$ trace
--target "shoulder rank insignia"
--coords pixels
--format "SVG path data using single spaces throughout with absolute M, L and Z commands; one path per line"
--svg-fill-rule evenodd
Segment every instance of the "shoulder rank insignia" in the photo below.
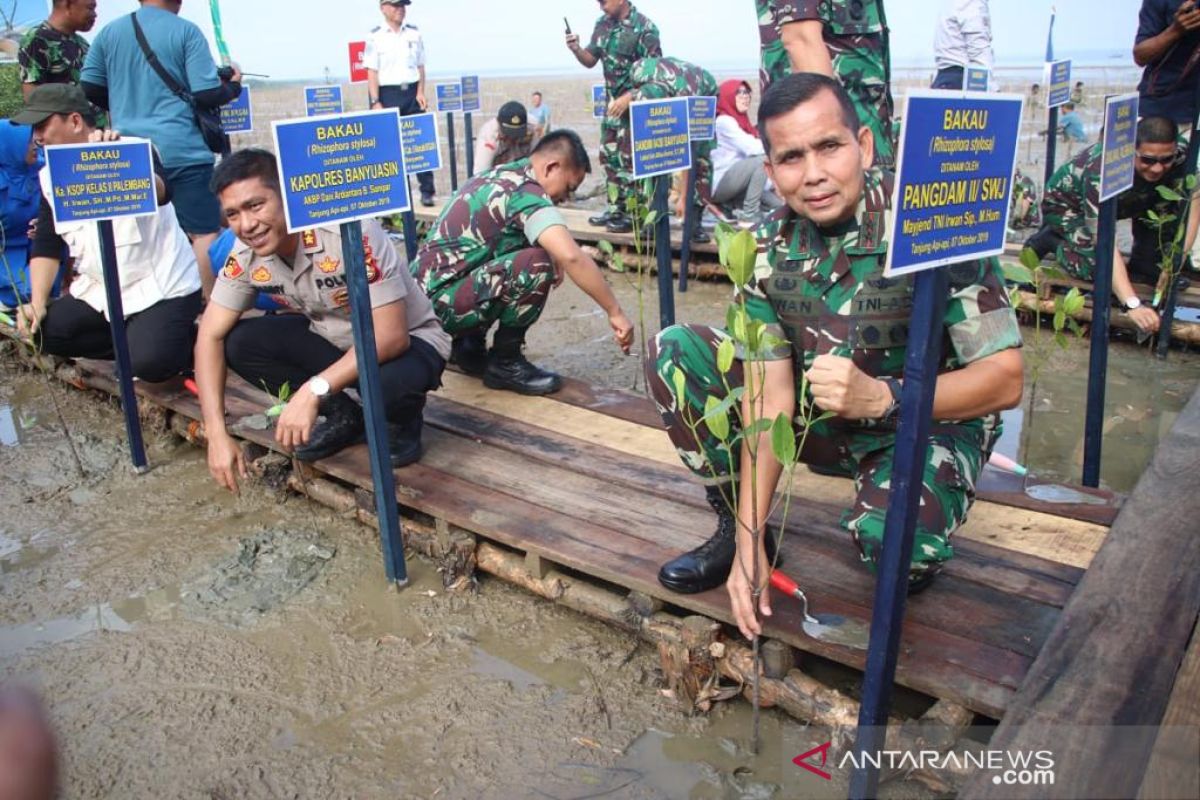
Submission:
M 335 273 L 340 268 L 340 261 L 328 255 L 327 257 L 315 263 L 320 272 L 327 274 Z
M 244 270 L 237 257 L 231 254 L 226 261 L 222 273 L 226 278 L 234 280 L 244 274 Z
M 261 265 L 251 272 L 251 280 L 256 283 L 266 283 L 270 281 L 272 277 L 271 271 L 264 265 Z
M 317 252 L 323 249 L 316 230 L 310 229 L 302 232 L 302 244 L 303 248 L 306 253 L 312 253 Z
M 350 303 L 348 290 L 345 286 L 336 290 L 331 297 L 333 303 L 339 308 L 344 308 L 348 307 Z
M 376 283 L 381 277 L 381 272 L 368 239 L 365 235 L 363 241 L 367 279 L 369 284 Z

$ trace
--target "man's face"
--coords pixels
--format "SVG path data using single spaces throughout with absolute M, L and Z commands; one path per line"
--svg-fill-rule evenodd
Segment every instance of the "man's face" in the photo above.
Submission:
M 90 31 L 94 27 L 97 17 L 97 0 L 72 0 L 67 9 L 68 23 L 73 30 L 80 32 Z
M 864 125 L 856 135 L 844 122 L 840 105 L 831 91 L 822 90 L 814 97 L 786 114 L 767 121 L 765 133 L 770 142 L 770 152 L 767 158 L 767 170 L 781 196 L 793 211 L 825 227 L 845 222 L 854 216 L 863 193 L 865 171 L 871 164 L 874 153 L 872 134 Z
M 77 113 L 69 114 L 54 114 L 38 125 L 34 127 L 34 139 L 39 146 L 73 144 L 79 144 L 87 142 L 90 129 L 83 120 L 81 115 Z
M 1177 151 L 1174 143 L 1156 143 L 1144 142 L 1136 146 L 1135 168 L 1138 175 L 1144 180 L 1150 183 L 1157 183 L 1163 179 L 1176 161 Z
M 609 17 L 616 18 L 622 13 L 627 3 L 627 0 L 597 0 L 603 13 Z
M 224 216 L 237 238 L 251 247 L 257 255 L 265 257 L 289 250 L 289 244 L 294 247 L 295 237 L 287 233 L 283 206 L 279 192 L 263 183 L 260 178 L 256 177 L 234 183 L 220 193 L 219 199 Z
M 531 103 L 534 108 L 540 107 L 542 103 L 542 96 L 538 94 L 531 95 Z
M 401 5 L 383 4 L 381 7 L 382 13 L 387 21 L 397 26 L 402 25 L 405 19 L 407 6 Z
M 585 173 L 581 168 L 564 166 L 563 162 L 559 160 L 551 160 L 542 164 L 535 172 L 539 184 L 554 203 L 559 204 L 567 200 L 578 188 L 585 178 Z

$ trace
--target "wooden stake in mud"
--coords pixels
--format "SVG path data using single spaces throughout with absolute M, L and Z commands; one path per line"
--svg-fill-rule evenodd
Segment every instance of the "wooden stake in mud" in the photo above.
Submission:
M 148 469 L 135 391 L 120 286 L 120 280 L 112 220 L 105 220 L 98 223 L 106 300 L 109 315 L 114 357 L 120 389 L 120 394 L 132 464 L 137 474 L 144 474 Z
M 402 213 L 402 224 L 406 257 L 410 265 L 415 261 L 418 248 L 415 214 L 411 206 Z M 411 179 L 406 174 L 405 181 L 408 186 L 408 196 L 411 197 Z
M 465 139 L 464 146 L 466 175 L 468 179 L 474 176 L 474 152 L 473 114 L 467 111 L 464 115 L 464 135 Z
M 446 119 L 448 143 L 451 191 L 456 192 L 458 188 L 458 168 L 454 116 L 453 112 L 446 112 Z
M 913 305 L 908 331 L 899 424 L 895 440 L 891 482 L 875 596 L 857 734 L 854 746 L 856 767 L 851 776 L 850 799 L 876 798 L 879 784 L 878 756 L 885 744 L 926 465 L 936 386 L 940 369 L 951 273 L 962 263 L 1003 254 L 1023 108 L 1021 96 L 913 91 L 905 99 L 903 132 L 898 157 L 885 277 L 904 279 L 914 273 Z M 941 198 L 921 203 L 922 188 L 943 181 L 949 174 L 962 175 Z M 975 264 L 968 264 L 962 280 L 977 281 Z M 937 148 L 935 142 L 955 145 Z
M 680 260 L 680 270 L 678 280 L 678 290 L 685 293 L 688 289 L 688 276 L 691 251 L 691 243 L 693 232 L 700 221 L 697 216 L 700 209 L 692 202 L 696 192 L 696 158 L 695 143 L 691 145 L 693 167 L 688 172 L 685 190 L 683 227 Z
M 1100 204 L 1095 253 L 1093 305 L 1096 312 L 1093 316 L 1085 428 L 1084 457 L 1082 481 L 1085 486 L 1098 487 L 1100 479 L 1102 441 L 1108 360 L 1109 318 L 1107 311 L 1111 304 L 1118 196 L 1133 186 L 1135 174 L 1134 162 L 1138 113 L 1138 94 L 1107 98 L 1105 105 L 1105 126 L 1102 142 L 1101 175 L 1099 191 Z
M 656 213 L 654 234 L 656 245 L 660 315 L 660 326 L 663 330 L 675 323 L 675 313 L 673 287 L 672 253 L 670 241 L 670 221 L 668 209 L 668 202 L 670 187 L 670 177 L 665 175 L 655 178 L 655 190 L 652 208 Z

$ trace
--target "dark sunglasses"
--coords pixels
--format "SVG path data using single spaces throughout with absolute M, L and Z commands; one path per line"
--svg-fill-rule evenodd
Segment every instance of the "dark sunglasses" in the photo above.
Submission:
M 1167 166 L 1177 162 L 1178 158 L 1177 154 L 1159 157 L 1140 154 L 1136 155 L 1142 163 L 1147 166 L 1162 165 Z

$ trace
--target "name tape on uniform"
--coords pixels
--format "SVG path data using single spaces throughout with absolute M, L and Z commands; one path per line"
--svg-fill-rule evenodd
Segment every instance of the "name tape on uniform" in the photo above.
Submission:
M 477 112 L 481 110 L 481 95 L 480 80 L 478 76 L 463 76 L 460 81 L 461 93 L 462 111 L 465 113 Z
M 688 97 L 637 101 L 630 105 L 630 117 L 631 147 L 634 178 L 646 178 L 685 170 L 691 168 L 690 123 Z
M 1044 78 L 1044 82 L 1047 87 L 1047 108 L 1056 108 L 1070 101 L 1071 89 L 1072 65 L 1071 60 L 1060 60 L 1046 63 Z
M 55 224 L 111 220 L 128 217 L 148 216 L 157 213 L 158 209 L 151 145 L 147 140 L 130 138 L 115 142 L 49 146 L 44 149 L 52 190 L 51 205 Z
M 237 98 L 219 109 L 223 129 L 228 134 L 253 132 L 253 125 L 251 95 L 250 87 L 243 86 L 241 93 Z
M 461 83 L 436 84 L 436 107 L 438 112 L 445 113 L 462 111 L 462 90 Z
M 305 88 L 306 116 L 334 115 L 343 113 L 342 90 L 340 86 L 318 86 Z
M 597 84 L 592 86 L 592 117 L 598 119 L 603 119 L 607 114 L 608 99 L 605 84 Z
M 715 139 L 715 124 L 717 113 L 717 104 L 718 98 L 714 96 L 690 96 L 688 100 L 690 127 L 690 137 L 692 141 L 706 141 Z
M 1104 118 L 1105 122 L 1102 143 L 1101 173 L 1099 201 L 1103 202 L 1117 196 L 1133 186 L 1135 178 L 1136 129 L 1139 109 L 1139 96 L 1135 93 L 1106 98 Z
M 365 219 L 405 211 L 410 208 L 398 113 L 394 108 L 322 118 L 276 121 L 273 128 L 288 230 L 294 232 L 320 226 Z
M 424 114 L 410 115 L 401 117 L 401 137 L 404 154 L 404 160 L 409 174 L 415 174 L 442 169 L 442 164 L 437 119 L 435 113 L 429 112 Z
M 1024 99 L 1017 95 L 975 95 L 921 90 L 910 92 L 906 99 L 893 199 L 885 275 L 896 276 L 972 259 L 1003 253 Z
M 965 90 L 973 92 L 988 92 L 990 84 L 990 70 L 983 67 L 967 67 L 965 71 Z

